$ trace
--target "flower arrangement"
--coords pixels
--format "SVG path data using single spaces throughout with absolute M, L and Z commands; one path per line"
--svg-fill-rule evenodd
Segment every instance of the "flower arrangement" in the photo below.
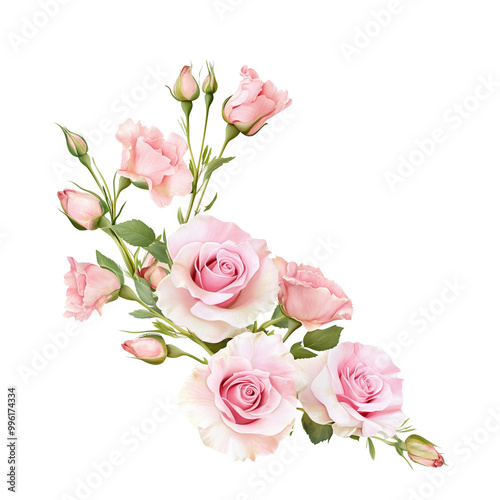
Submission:
M 79 187 L 58 192 L 62 211 L 77 230 L 101 230 L 114 240 L 123 260 L 123 267 L 97 250 L 96 263 L 80 263 L 69 257 L 70 271 L 64 276 L 68 290 L 65 316 L 84 322 L 95 310 L 101 315 L 104 305 L 119 298 L 140 304 L 130 315 L 154 322 L 137 337 L 122 344 L 124 351 L 145 362 L 156 366 L 170 359 L 188 355 L 197 364 L 180 392 L 179 405 L 198 430 L 204 444 L 235 459 L 251 459 L 275 452 L 280 442 L 293 432 L 298 413 L 305 431 L 314 445 L 331 439 L 333 435 L 358 441 L 365 438 L 370 454 L 375 458 L 375 439 L 391 446 L 407 461 L 440 468 L 445 461 L 434 445 L 416 434 L 403 413 L 402 381 L 398 376 L 399 370 L 386 353 L 374 346 L 339 341 L 343 328 L 336 323 L 352 319 L 353 304 L 342 288 L 316 268 L 272 256 L 264 239 L 253 238 L 233 222 L 223 222 L 207 214 L 218 198 L 207 201 L 204 196 L 214 171 L 235 158 L 223 156 L 228 144 L 240 134 L 253 137 L 269 119 L 292 104 L 287 92 L 260 78 L 256 71 L 244 65 L 238 89 L 222 104 L 222 116 L 227 125 L 221 152 L 216 156 L 205 142 L 210 110 L 218 87 L 213 65 L 207 64 L 208 74 L 200 87 L 189 66 L 185 66 L 170 91 L 174 99 L 180 102 L 183 114 L 180 124 L 185 138 L 173 132 L 166 138 L 160 130 L 128 120 L 119 127 L 116 137 L 123 147 L 121 165 L 109 185 L 89 153 L 86 139 L 62 126 L 69 152 L 80 160 L 97 184 L 96 192 Z M 175 197 L 190 196 L 187 211 L 178 210 L 179 228 L 167 237 L 136 218 L 119 223 L 125 204 L 118 204 L 121 193 L 131 186 L 145 190 L 158 207 L 168 207 Z M 203 93 L 205 102 L 204 134 L 198 154 L 192 147 L 190 118 L 193 104 Z M 207 352 L 204 359 L 167 342 L 189 339 Z

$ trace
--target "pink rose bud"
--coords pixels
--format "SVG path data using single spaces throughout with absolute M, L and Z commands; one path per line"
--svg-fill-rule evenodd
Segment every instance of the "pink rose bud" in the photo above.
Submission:
M 412 435 L 407 438 L 405 442 L 407 449 L 408 455 L 411 460 L 424 466 L 436 468 L 443 466 L 445 463 L 443 456 L 438 452 L 433 444 L 421 436 L 416 435 Z
M 307 330 L 317 329 L 333 321 L 342 320 L 351 320 L 353 309 L 351 301 L 340 286 L 325 277 L 320 269 L 303 264 L 299 265 L 294 262 L 288 262 L 278 256 L 274 261 L 279 273 L 279 290 L 278 299 L 287 315 L 300 321 Z
M 143 264 L 142 268 L 138 270 L 138 275 L 146 280 L 155 291 L 159 284 L 167 275 L 169 271 L 169 266 L 165 263 L 157 261 L 151 254 L 148 254 Z
M 69 189 L 57 193 L 59 199 L 64 212 L 75 226 L 79 229 L 93 230 L 97 229 L 100 220 L 105 211 L 99 198 L 89 193 L 80 192 Z
M 205 79 L 202 85 L 202 89 L 204 93 L 209 94 L 213 94 L 217 91 L 218 87 L 218 84 L 215 77 L 213 64 L 208 64 L 207 62 L 207 65 L 209 73 Z
M 184 66 L 180 74 L 175 83 L 172 93 L 175 98 L 180 101 L 194 101 L 199 97 L 200 93 L 199 85 L 192 75 L 192 70 L 191 66 Z
M 65 127 L 58 124 L 61 129 L 65 135 L 66 140 L 68 149 L 71 154 L 76 157 L 80 157 L 85 156 L 88 152 L 88 146 L 84 138 L 77 134 L 70 131 Z
M 226 122 L 235 126 L 239 131 L 245 135 L 251 136 L 256 133 L 265 125 L 266 121 L 291 105 L 292 101 L 288 97 L 288 91 L 279 91 L 271 81 L 263 82 L 255 70 L 248 68 L 248 66 L 244 66 L 241 71 L 242 80 L 236 92 L 224 103 L 223 110 L 223 117 Z
M 155 364 L 155 365 L 163 363 L 167 357 L 168 351 L 166 344 L 160 336 L 155 335 L 153 336 L 146 336 L 124 342 L 122 348 L 137 358 L 150 364 Z
M 77 320 L 82 321 L 86 321 L 95 310 L 101 315 L 104 304 L 117 299 L 121 286 L 119 278 L 112 272 L 97 265 L 88 263 L 78 263 L 73 258 L 68 257 L 71 267 L 70 271 L 64 276 L 68 289 L 66 293 L 67 297 L 65 317 L 73 317 Z

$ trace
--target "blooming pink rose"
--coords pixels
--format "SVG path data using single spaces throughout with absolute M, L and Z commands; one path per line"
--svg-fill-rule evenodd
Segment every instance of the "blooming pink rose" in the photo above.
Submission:
M 166 359 L 168 351 L 164 342 L 151 337 L 142 337 L 136 339 L 127 341 L 122 344 L 122 348 L 137 358 L 152 364 L 161 364 Z
M 163 207 L 170 204 L 174 196 L 184 196 L 190 193 L 193 179 L 192 175 L 184 162 L 183 157 L 187 150 L 187 142 L 175 133 L 170 134 L 169 139 L 165 140 L 163 134 L 155 127 L 150 128 L 142 126 L 140 122 L 134 124 L 133 120 L 129 119 L 120 126 L 116 135 L 117 140 L 123 144 L 122 163 L 118 173 L 136 183 L 143 184 L 148 187 L 152 199 L 158 206 Z
M 235 224 L 222 222 L 208 215 L 198 215 L 190 222 L 182 226 L 168 238 L 168 248 L 173 261 L 171 273 L 161 281 L 157 288 L 158 306 L 166 316 L 180 326 L 186 327 L 201 339 L 208 342 L 217 342 L 243 332 L 248 325 L 254 322 L 259 314 L 273 310 L 278 289 L 278 277 L 276 268 L 269 256 L 270 253 L 264 240 L 254 239 Z
M 73 317 L 77 320 L 82 321 L 86 321 L 95 310 L 101 315 L 103 305 L 113 298 L 111 295 L 115 292 L 120 289 L 120 282 L 117 276 L 113 273 L 94 264 L 76 262 L 73 258 L 68 257 L 72 269 L 64 276 L 65 283 L 68 287 L 65 317 Z
M 254 460 L 257 455 L 271 454 L 277 449 L 279 442 L 289 434 L 293 426 L 296 412 L 296 387 L 297 369 L 293 357 L 278 335 L 268 336 L 262 332 L 256 334 L 247 332 L 230 341 L 226 347 L 211 357 L 207 366 L 196 367 L 181 392 L 179 399 L 180 407 L 198 429 L 204 444 L 235 459 L 243 460 L 247 458 Z
M 104 211 L 98 198 L 90 193 L 80 192 L 71 189 L 67 189 L 57 193 L 59 199 L 61 203 L 62 208 L 67 215 L 75 222 L 84 228 L 90 230 L 95 230 Z
M 184 66 L 181 71 L 181 72 L 174 85 L 173 94 L 176 99 L 180 101 L 193 101 L 198 98 L 200 93 L 198 84 L 192 75 L 192 70 L 191 66 Z
M 223 116 L 226 121 L 234 125 L 238 130 L 246 135 L 253 135 L 263 127 L 266 121 L 291 105 L 292 100 L 288 98 L 288 91 L 278 91 L 276 87 L 271 81 L 263 82 L 259 77 L 256 71 L 245 66 L 241 70 L 242 80 L 237 90 L 225 104 L 223 110 Z
M 152 255 L 148 253 L 141 269 L 138 271 L 138 275 L 146 280 L 155 291 L 158 285 L 165 276 L 166 276 L 169 269 L 168 264 L 161 262 L 157 261 Z
M 399 370 L 393 363 L 387 354 L 375 347 L 357 343 L 343 342 L 333 349 L 321 353 L 316 357 L 297 361 L 301 372 L 298 384 L 299 399 L 304 409 L 313 421 L 323 425 L 333 423 L 334 433 L 342 437 L 353 435 L 369 437 L 381 432 L 387 439 L 393 436 L 406 418 L 401 410 L 403 400 L 402 389 L 402 380 L 396 377 Z
M 313 330 L 333 321 L 345 319 L 350 320 L 352 316 L 353 310 L 351 301 L 346 295 L 340 286 L 325 277 L 319 269 L 306 265 L 298 265 L 293 262 L 289 263 L 280 257 L 276 257 L 274 261 L 279 271 L 279 283 L 280 289 L 278 299 L 288 315 L 302 322 L 306 330 Z

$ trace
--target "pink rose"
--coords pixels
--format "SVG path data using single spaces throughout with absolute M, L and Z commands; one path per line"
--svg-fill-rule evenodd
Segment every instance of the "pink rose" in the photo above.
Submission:
M 167 274 L 169 270 L 168 264 L 161 262 L 157 261 L 152 255 L 148 253 L 142 267 L 138 272 L 138 275 L 146 280 L 155 291 L 158 285 L 161 281 Z
M 350 320 L 352 316 L 353 310 L 351 301 L 346 295 L 340 286 L 325 277 L 319 269 L 306 265 L 298 265 L 293 262 L 289 263 L 280 257 L 276 257 L 274 261 L 279 271 L 279 283 L 280 289 L 278 299 L 288 315 L 302 322 L 306 330 L 313 330 L 333 321 L 345 319 Z
M 57 193 L 59 199 L 63 210 L 68 217 L 69 217 L 80 226 L 88 230 L 93 230 L 97 229 L 98 224 L 104 211 L 98 198 L 90 193 L 80 192 L 71 189 L 67 189 Z
M 158 306 L 169 319 L 195 333 L 202 340 L 215 343 L 244 331 L 245 327 L 253 323 L 259 314 L 273 310 L 278 289 L 278 276 L 265 241 L 252 238 L 235 224 L 222 222 L 208 215 L 198 215 L 190 222 L 182 226 L 168 238 L 168 248 L 173 261 L 171 273 L 161 281 L 157 288 Z
M 101 315 L 104 304 L 116 297 L 112 297 L 113 293 L 118 291 L 121 287 L 118 277 L 110 271 L 93 264 L 76 262 L 73 258 L 68 257 L 72 269 L 64 276 L 65 283 L 68 287 L 65 317 L 73 317 L 77 320 L 82 321 L 86 321 L 95 310 Z
M 191 66 L 184 66 L 182 69 L 180 74 L 175 83 L 173 90 L 173 95 L 177 100 L 182 101 L 194 101 L 199 97 L 200 93 L 199 87 L 197 82 L 192 75 L 192 70 Z
M 292 429 L 296 412 L 296 385 L 297 369 L 293 357 L 278 335 L 268 336 L 262 332 L 256 334 L 247 332 L 230 341 L 226 347 L 211 357 L 207 366 L 196 367 L 179 395 L 179 405 L 199 431 L 204 444 L 235 459 L 255 459 L 257 455 L 272 454 L 277 448 L 280 441 L 288 435 Z
M 122 344 L 122 348 L 137 358 L 148 363 L 157 365 L 163 363 L 167 356 L 168 350 L 163 339 L 157 340 L 156 338 L 150 337 L 143 337 L 127 341 Z
M 278 91 L 276 87 L 271 81 L 263 82 L 259 77 L 256 71 L 245 66 L 241 70 L 242 80 L 237 90 L 225 104 L 223 108 L 223 117 L 228 123 L 232 124 L 243 134 L 251 136 L 258 132 L 264 125 L 266 121 L 291 105 L 292 100 L 288 98 L 288 91 Z
M 318 357 L 297 360 L 301 373 L 298 384 L 299 399 L 304 409 L 313 421 L 323 425 L 333 423 L 334 433 L 342 437 L 353 435 L 368 437 L 381 433 L 387 438 L 393 437 L 405 418 L 401 409 L 403 400 L 402 389 L 402 380 L 396 377 L 399 370 L 393 363 L 387 354 L 375 347 L 357 343 L 343 342 L 333 349 L 320 353 Z
M 187 142 L 175 133 L 170 134 L 169 139 L 165 140 L 162 133 L 155 127 L 143 127 L 139 121 L 136 125 L 130 118 L 124 123 L 120 126 L 116 135 L 117 140 L 123 144 L 122 163 L 118 173 L 134 182 L 148 188 L 152 199 L 159 207 L 164 207 L 170 204 L 174 196 L 184 196 L 190 193 L 193 179 L 192 175 L 184 162 L 183 157 L 187 150 Z

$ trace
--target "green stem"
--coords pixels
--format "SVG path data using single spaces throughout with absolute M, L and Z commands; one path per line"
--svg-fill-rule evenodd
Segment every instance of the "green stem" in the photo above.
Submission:
M 201 346 L 208 354 L 212 355 L 214 354 L 206 344 L 194 335 L 189 335 L 188 338 L 189 338 L 194 342 Z
M 135 301 L 140 304 L 146 309 L 163 322 L 167 324 L 177 331 L 203 348 L 208 354 L 212 355 L 214 354 L 205 343 L 198 338 L 194 335 L 187 331 L 183 329 L 161 314 L 156 311 L 143 302 L 135 293 L 131 288 L 125 285 L 121 288 L 120 295 L 123 299 Z
M 202 364 L 207 364 L 207 362 L 191 354 L 187 353 L 186 353 L 183 355 L 191 358 L 197 361 Z
M 279 317 L 268 321 L 262 324 L 257 331 L 261 331 L 265 330 L 269 327 L 285 319 L 287 319 L 287 317 L 283 315 Z
M 384 439 L 376 436 L 372 436 L 372 439 L 376 439 L 381 441 L 391 446 L 397 446 L 397 442 L 391 442 Z
M 190 129 L 190 115 L 192 107 L 192 103 L 188 101 L 189 102 L 182 102 L 181 104 L 186 117 L 186 136 L 188 147 L 190 154 L 193 167 L 193 180 L 191 197 L 189 206 L 188 211 L 184 220 L 186 222 L 188 221 L 192 210 L 197 192 L 198 178 L 199 173 L 194 158 L 194 156 L 191 144 Z
M 286 334 L 283 339 L 283 343 L 284 342 L 291 336 L 291 334 L 299 328 L 300 328 L 301 324 L 302 323 L 294 323 L 293 325 L 289 326 L 288 330 Z
M 119 249 L 125 264 L 130 275 L 133 277 L 136 271 L 135 266 L 135 262 L 133 258 L 125 245 L 122 240 L 117 234 L 112 231 L 111 227 L 102 227 L 101 229 L 113 239 Z M 106 222 L 109 224 L 109 221 Z
M 199 158 L 197 166 L 197 172 L 199 172 L 201 164 L 202 154 L 203 156 L 203 150 L 205 143 L 206 134 L 209 116 L 210 107 L 212 103 L 213 99 L 213 95 L 211 94 L 206 94 L 205 98 L 206 106 L 206 110 L 204 128 L 201 147 L 200 152 Z
M 109 188 L 105 179 L 97 166 L 94 158 L 92 158 L 92 161 L 98 173 L 102 180 L 104 186 L 107 192 L 108 197 L 110 205 L 111 206 L 109 206 L 111 219 L 114 221 L 115 212 L 114 211 L 113 196 L 112 198 L 111 192 Z M 96 181 L 97 183 L 97 178 Z
M 204 196 L 210 180 L 210 178 L 208 178 L 204 181 L 203 186 L 203 188 L 195 211 L 195 215 L 199 213 L 200 211 L 201 204 L 203 200 Z M 228 144 L 232 138 L 227 139 L 227 136 L 224 144 L 218 157 L 219 158 L 221 158 Z

